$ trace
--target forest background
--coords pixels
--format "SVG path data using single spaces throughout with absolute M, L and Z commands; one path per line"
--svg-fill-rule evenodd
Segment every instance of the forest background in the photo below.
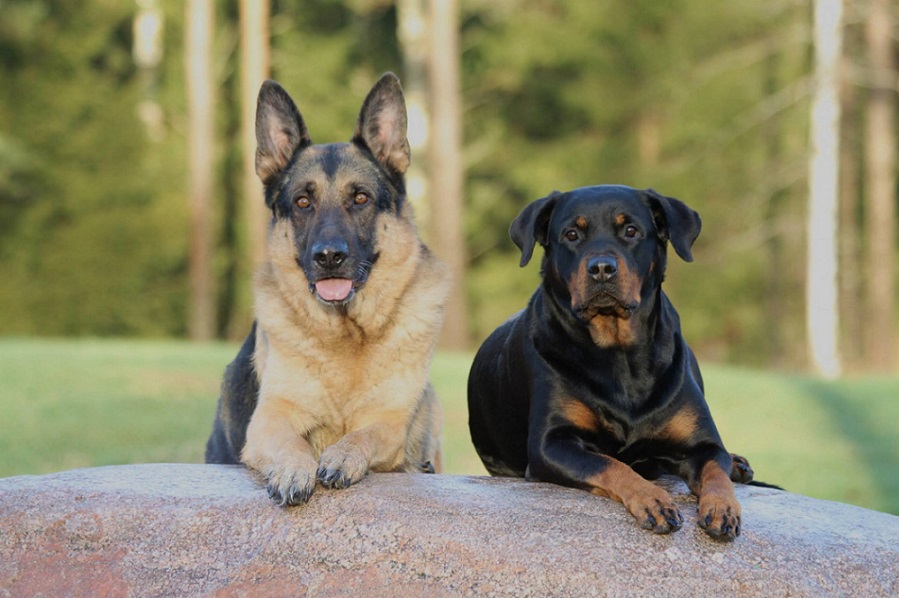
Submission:
M 472 349 L 499 323 L 523 306 L 537 284 L 539 260 L 522 270 L 507 227 L 523 206 L 553 190 L 604 183 L 651 187 L 682 200 L 702 214 L 703 228 L 690 265 L 671 257 L 666 288 L 680 312 L 686 336 L 702 359 L 792 370 L 808 368 L 805 307 L 810 107 L 814 88 L 812 0 L 736 1 L 461 0 L 452 25 L 458 37 L 458 112 L 461 117 L 462 191 L 456 200 L 462 216 L 456 246 L 438 247 L 459 270 L 462 300 L 451 324 L 463 330 L 455 345 Z M 190 167 L 189 3 L 173 0 L 0 0 L 0 335 L 176 337 L 196 336 L 192 323 Z M 877 210 L 872 159 L 895 153 L 895 3 L 888 0 L 847 0 L 843 5 L 839 235 L 840 348 L 847 370 L 895 370 L 895 227 L 895 205 L 895 158 L 888 162 L 886 212 Z M 363 96 L 383 71 L 397 71 L 409 90 L 417 63 L 402 42 L 402 2 L 379 0 L 271 0 L 268 20 L 271 75 L 294 96 L 316 143 L 348 140 Z M 241 133 L 241 7 L 237 0 L 215 2 L 208 53 L 213 97 L 209 227 L 212 337 L 236 340 L 246 334 L 252 319 L 250 281 L 253 265 L 243 164 L 247 149 Z M 444 197 L 433 191 L 418 208 L 421 230 L 430 242 L 446 224 L 428 198 Z M 887 67 L 871 51 L 871 19 L 874 10 L 886 15 Z M 140 56 L 138 18 L 150 10 L 159 18 L 150 58 Z M 889 119 L 874 121 L 875 106 L 886 106 Z M 427 166 L 428 152 L 417 151 L 412 162 Z

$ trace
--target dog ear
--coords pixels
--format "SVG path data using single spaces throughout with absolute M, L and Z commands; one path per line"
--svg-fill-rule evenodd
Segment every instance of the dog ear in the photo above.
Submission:
M 296 151 L 312 143 L 307 128 L 299 111 L 288 93 L 276 81 L 268 80 L 262 84 L 257 100 L 256 125 L 257 147 L 255 161 L 256 172 L 263 184 L 267 184 L 285 168 Z
M 511 224 L 510 231 L 510 237 L 522 252 L 520 266 L 523 267 L 528 264 L 531 259 L 535 243 L 539 242 L 542 246 L 546 246 L 549 220 L 553 210 L 561 193 L 554 190 L 550 195 L 534 201 L 524 208 Z
M 386 72 L 375 84 L 363 103 L 351 142 L 366 146 L 378 161 L 390 170 L 400 175 L 404 174 L 410 163 L 410 149 L 407 137 L 407 113 L 402 89 L 399 78 L 391 72 Z
M 662 195 L 651 189 L 647 189 L 645 192 L 649 199 L 659 236 L 665 241 L 670 240 L 676 252 L 684 261 L 693 262 L 693 257 L 691 251 L 692 246 L 701 231 L 701 220 L 699 214 L 677 199 Z

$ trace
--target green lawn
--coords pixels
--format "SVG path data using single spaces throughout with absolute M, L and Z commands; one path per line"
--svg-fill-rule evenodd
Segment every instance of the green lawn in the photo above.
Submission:
M 235 344 L 196 344 L 174 341 L 0 339 L 0 476 L 43 473 L 85 466 L 146 462 L 200 462 L 212 419 L 222 370 L 238 350 Z M 758 479 L 786 486 L 791 491 L 899 514 L 899 377 L 864 378 L 828 383 L 809 378 L 706 364 L 704 368 L 709 403 L 728 448 L 749 457 Z M 455 474 L 484 474 L 468 438 L 465 387 L 471 354 L 439 353 L 435 361 L 432 377 L 445 409 L 444 471 Z

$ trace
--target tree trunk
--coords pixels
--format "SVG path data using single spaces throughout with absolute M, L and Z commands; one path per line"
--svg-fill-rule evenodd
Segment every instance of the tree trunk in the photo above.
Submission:
M 890 370 L 895 366 L 894 317 L 896 215 L 895 128 L 895 69 L 891 6 L 890 0 L 871 0 L 866 30 L 867 51 L 870 68 L 874 76 L 867 103 L 867 121 L 865 145 L 865 163 L 867 206 L 866 214 L 867 244 L 867 307 L 865 345 L 866 363 L 875 369 Z
M 814 23 L 815 78 L 816 82 L 811 112 L 809 178 L 807 290 L 806 300 L 807 320 L 807 336 L 812 364 L 818 373 L 828 378 L 836 378 L 842 373 L 838 344 L 839 319 L 837 299 L 838 295 L 838 270 L 837 235 L 840 107 L 839 100 L 839 65 L 842 41 L 842 0 L 815 0 Z
M 256 101 L 262 82 L 270 76 L 270 37 L 269 32 L 270 0 L 240 0 L 238 8 L 239 12 L 240 50 L 239 89 L 235 103 L 239 108 L 239 135 L 235 142 L 239 147 L 241 165 L 237 197 L 241 200 L 231 216 L 238 219 L 236 250 L 233 257 L 235 262 L 232 303 L 232 309 L 227 324 L 226 338 L 239 339 L 244 337 L 253 319 L 251 282 L 254 270 L 264 260 L 270 213 L 265 206 L 262 185 L 255 171 L 255 152 L 256 148 L 255 125 Z
M 251 260 L 254 267 L 263 261 L 269 220 L 269 213 L 265 206 L 261 183 L 255 173 L 255 151 L 256 147 L 255 126 L 256 101 L 259 90 L 264 80 L 269 77 L 270 65 L 269 14 L 269 0 L 240 0 L 241 96 L 242 118 L 242 141 L 244 153 L 243 183 L 247 222 L 247 233 Z
M 165 114 L 156 97 L 159 83 L 159 66 L 163 58 L 164 16 L 157 0 L 145 0 L 139 4 L 134 18 L 132 31 L 133 39 L 132 51 L 135 63 L 139 67 L 138 78 L 142 91 L 142 98 L 138 105 L 138 116 L 144 125 L 149 139 L 155 142 L 161 142 L 165 137 Z
M 213 290 L 212 251 L 212 224 L 210 216 L 210 206 L 213 189 L 213 164 L 214 146 L 213 109 L 214 105 L 210 63 L 213 10 L 212 0 L 188 0 L 186 7 L 186 37 L 185 50 L 189 121 L 188 141 L 189 145 L 189 194 L 190 228 L 189 258 L 190 302 L 188 328 L 190 339 L 205 340 L 213 338 L 215 325 L 215 300 Z
M 463 228 L 463 168 L 461 150 L 461 114 L 459 82 L 460 74 L 458 36 L 458 11 L 457 0 L 433 0 L 430 4 L 431 11 L 430 22 L 431 32 L 429 54 L 430 105 L 432 109 L 429 159 L 432 219 L 431 237 L 435 251 L 450 267 L 454 280 L 447 308 L 447 315 L 442 337 L 442 347 L 461 350 L 468 346 L 468 324 L 466 298 L 464 287 L 466 263 Z
M 764 280 L 765 289 L 763 306 L 765 311 L 766 356 L 770 367 L 783 367 L 788 361 L 785 339 L 786 322 L 789 316 L 787 294 L 789 271 L 784 262 L 788 252 L 785 247 L 783 236 L 775 230 L 783 215 L 788 197 L 785 189 L 774 187 L 767 199 L 765 214 L 766 227 L 775 231 L 769 235 L 763 249 L 768 267 L 765 271 Z M 778 112 L 765 122 L 765 160 L 767 164 L 776 165 L 784 163 L 783 120 Z M 765 93 L 769 98 L 778 92 L 780 82 L 778 75 L 781 58 L 779 52 L 771 51 L 764 64 L 765 70 Z
M 427 98 L 427 64 L 429 29 L 427 14 L 427 0 L 397 0 L 398 37 L 403 58 L 403 74 L 402 79 L 408 116 L 408 137 L 412 158 L 412 162 L 406 174 L 407 196 L 415 210 L 417 223 L 427 238 L 430 234 L 430 207 L 427 201 L 428 195 L 428 158 L 429 116 Z
M 841 319 L 842 347 L 845 367 L 856 369 L 863 365 L 865 325 L 865 310 L 862 304 L 862 287 L 865 269 L 859 266 L 865 263 L 861 245 L 859 217 L 862 145 L 861 123 L 858 90 L 856 86 L 844 83 L 842 87 L 841 114 L 842 140 L 841 144 L 840 193 L 839 209 L 840 213 L 840 293 L 839 300 L 843 315 Z

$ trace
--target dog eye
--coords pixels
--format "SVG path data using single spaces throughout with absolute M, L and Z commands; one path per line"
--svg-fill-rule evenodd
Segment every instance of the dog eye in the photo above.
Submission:
M 639 229 L 633 225 L 629 225 L 625 228 L 624 233 L 625 237 L 630 238 L 636 238 L 639 234 Z
M 578 240 L 580 236 L 578 232 L 573 229 L 569 229 L 564 233 L 564 237 L 569 241 L 573 242 Z
M 304 195 L 297 198 L 295 203 L 300 209 L 304 209 L 309 208 L 311 204 L 311 199 L 307 196 Z
M 365 205 L 369 201 L 369 197 L 366 193 L 362 192 L 357 192 L 354 197 L 354 203 L 357 205 Z

